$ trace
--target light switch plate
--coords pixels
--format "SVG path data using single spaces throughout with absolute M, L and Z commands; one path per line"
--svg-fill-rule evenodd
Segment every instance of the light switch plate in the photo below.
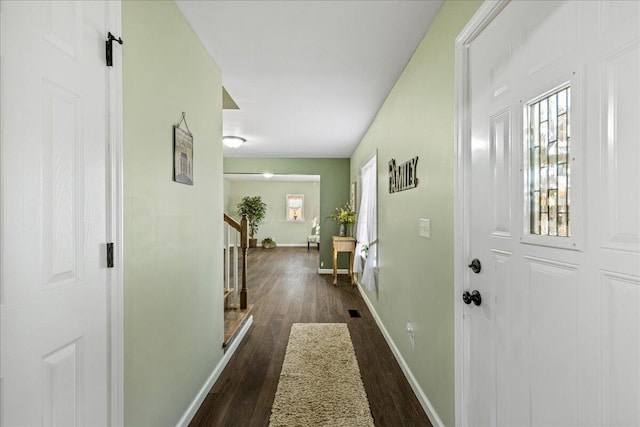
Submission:
M 430 228 L 430 219 L 419 218 L 419 235 L 421 236 L 429 239 L 431 237 Z

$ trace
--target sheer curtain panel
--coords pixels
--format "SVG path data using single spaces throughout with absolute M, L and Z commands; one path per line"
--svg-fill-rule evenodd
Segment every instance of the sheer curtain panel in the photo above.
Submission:
M 376 155 L 361 168 L 361 193 L 360 210 L 358 214 L 356 233 L 357 242 L 353 270 L 355 272 L 362 272 L 360 282 L 363 287 L 369 291 L 376 291 L 376 281 L 375 272 L 376 268 L 377 226 L 377 157 Z

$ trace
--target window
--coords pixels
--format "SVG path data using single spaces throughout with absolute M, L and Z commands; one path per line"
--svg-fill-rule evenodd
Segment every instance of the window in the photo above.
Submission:
M 286 221 L 300 222 L 304 221 L 304 194 L 286 194 Z
M 571 237 L 570 220 L 571 189 L 570 170 L 570 87 L 566 86 L 529 103 L 525 110 L 525 121 L 528 125 L 529 185 L 529 233 L 533 235 Z
M 376 291 L 377 247 L 377 155 L 374 155 L 366 164 L 361 167 L 361 196 L 357 221 L 356 238 L 357 242 L 356 247 L 356 254 L 354 261 L 354 272 L 362 272 L 360 282 L 364 288 L 370 291 Z M 361 260 L 364 258 L 364 266 Z

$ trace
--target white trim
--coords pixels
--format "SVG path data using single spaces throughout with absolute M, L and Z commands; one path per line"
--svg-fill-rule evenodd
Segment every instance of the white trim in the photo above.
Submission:
M 283 243 L 285 244 L 277 243 L 278 248 L 279 247 L 302 247 L 306 248 L 307 247 L 307 243 L 306 242 L 304 243 Z
M 195 415 L 211 389 L 219 377 L 245 336 L 253 322 L 253 316 L 250 316 L 242 327 L 221 359 L 205 382 L 196 396 L 176 425 L 176 427 L 187 427 Z
M 333 269 L 322 268 L 318 268 L 318 274 L 328 274 L 332 275 L 333 273 Z M 337 274 L 348 274 L 350 270 L 346 269 L 337 269 Z
M 438 415 L 428 398 L 419 384 L 395 343 L 388 332 L 377 312 L 370 301 L 365 291 L 357 280 L 357 286 L 361 295 L 384 337 L 401 369 L 429 419 L 434 427 L 444 427 L 444 424 Z
M 108 271 L 110 285 L 109 304 L 109 375 L 109 414 L 110 426 L 124 426 L 124 337 L 123 290 L 124 260 L 123 247 L 124 243 L 123 222 L 123 122 L 122 100 L 123 96 L 122 79 L 122 49 L 116 48 L 113 53 L 114 57 L 114 67 L 106 67 L 107 79 L 107 112 L 108 116 L 107 137 L 109 158 L 107 184 L 108 199 L 107 214 L 107 240 L 114 243 L 114 267 Z M 122 33 L 121 0 L 110 0 L 106 2 L 107 14 L 107 30 L 118 35 Z
M 466 398 L 464 390 L 465 367 L 468 361 L 465 344 L 463 309 L 460 298 L 468 283 L 468 271 L 465 267 L 469 258 L 469 222 L 470 195 L 467 191 L 470 187 L 470 177 L 468 172 L 471 164 L 470 151 L 469 83 L 469 67 L 468 46 L 508 4 L 510 0 L 491 0 L 483 3 L 455 40 L 454 107 L 455 114 L 454 175 L 454 375 L 455 425 L 460 426 L 467 425 L 465 410 L 466 406 Z

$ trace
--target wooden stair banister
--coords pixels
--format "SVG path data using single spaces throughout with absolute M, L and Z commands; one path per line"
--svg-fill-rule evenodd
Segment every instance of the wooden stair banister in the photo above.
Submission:
M 248 236 L 248 221 L 246 215 L 243 215 L 240 224 L 224 212 L 224 221 L 239 232 L 241 237 L 240 245 L 242 250 L 242 286 L 240 292 L 240 309 L 242 310 L 247 308 L 247 264 Z
M 241 232 L 242 228 L 241 224 L 236 221 L 231 217 L 225 213 L 224 214 L 224 222 L 225 222 L 231 226 L 239 232 Z M 247 215 L 243 215 L 244 218 Z

